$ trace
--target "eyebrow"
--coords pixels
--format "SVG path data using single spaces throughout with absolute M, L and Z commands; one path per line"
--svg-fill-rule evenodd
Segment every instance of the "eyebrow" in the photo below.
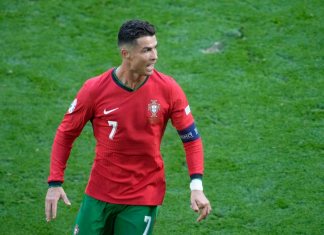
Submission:
M 143 47 L 142 50 L 150 49 L 155 48 L 158 46 L 158 43 L 156 43 L 155 46 L 151 47 Z

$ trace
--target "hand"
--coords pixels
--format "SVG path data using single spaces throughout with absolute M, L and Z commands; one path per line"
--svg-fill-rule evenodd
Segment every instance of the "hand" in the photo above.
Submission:
M 45 208 L 46 220 L 48 223 L 51 219 L 55 219 L 56 218 L 57 210 L 57 204 L 60 199 L 64 199 L 63 200 L 66 205 L 70 206 L 71 204 L 64 191 L 62 187 L 52 187 L 48 189 L 47 194 L 45 200 Z
M 212 209 L 210 203 L 204 194 L 203 191 L 199 190 L 192 190 L 191 193 L 191 208 L 196 212 L 200 214 L 200 215 L 197 220 L 199 222 L 206 218 L 211 211 Z

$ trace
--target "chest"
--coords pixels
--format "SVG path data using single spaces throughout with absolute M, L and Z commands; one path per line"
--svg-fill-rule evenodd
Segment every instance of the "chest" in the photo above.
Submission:
M 115 121 L 126 127 L 129 126 L 135 126 L 138 128 L 144 128 L 151 125 L 156 125 L 166 123 L 169 117 L 172 104 L 168 93 L 165 89 L 161 89 L 161 87 L 152 85 L 142 87 L 138 90 L 131 92 L 115 87 L 108 89 L 95 101 L 95 114 L 94 116 L 95 120 L 104 122 Z

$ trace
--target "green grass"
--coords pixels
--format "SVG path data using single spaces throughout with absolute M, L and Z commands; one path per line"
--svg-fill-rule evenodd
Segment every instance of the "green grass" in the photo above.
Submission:
M 51 146 L 56 129 L 75 94 L 85 80 L 119 64 L 120 60 L 116 44 L 116 34 L 121 23 L 130 18 L 144 18 L 156 25 L 158 30 L 159 50 L 158 69 L 174 77 L 186 92 L 205 146 L 205 173 L 204 182 L 205 192 L 213 205 L 213 212 L 208 219 L 199 224 L 195 222 L 196 216 L 189 208 L 188 176 L 180 140 L 173 128 L 168 126 L 162 148 L 167 174 L 167 194 L 155 227 L 155 234 L 323 234 L 324 230 L 324 140 L 324 48 L 324 6 L 322 1 L 268 1 L 183 1 L 105 1 L 95 0 L 71 1 L 1 0 L 0 5 L 0 57 L 0 109 L 1 121 L 0 138 L 1 142 L 0 155 L 0 234 L 69 234 L 81 201 L 93 158 L 94 142 L 89 124 L 73 148 L 66 175 L 65 189 L 73 205 L 69 208 L 60 203 L 57 219 L 52 223 L 45 223 L 44 204 Z M 216 41 L 225 45 L 221 53 L 205 54 L 200 51 L 211 46 Z

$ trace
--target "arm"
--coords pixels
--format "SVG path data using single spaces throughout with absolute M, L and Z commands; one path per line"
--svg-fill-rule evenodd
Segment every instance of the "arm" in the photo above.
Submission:
M 45 209 L 46 219 L 48 222 L 56 217 L 57 211 L 57 203 L 62 198 L 66 205 L 71 205 L 62 187 L 62 183 L 64 182 L 64 172 L 72 147 L 74 141 L 80 134 L 84 126 L 92 116 L 92 109 L 90 93 L 88 90 L 88 86 L 85 84 L 79 92 L 76 98 L 71 105 L 63 120 L 57 130 L 52 147 L 50 167 L 50 173 L 48 179 L 49 186 L 45 200 Z
M 174 97 L 171 118 L 173 126 L 177 129 L 179 135 L 183 143 L 184 148 L 186 155 L 186 159 L 191 180 L 190 186 L 191 192 L 191 207 L 194 211 L 199 213 L 200 215 L 197 220 L 199 222 L 204 219 L 208 216 L 212 209 L 210 203 L 204 194 L 203 190 L 202 181 L 202 177 L 204 169 L 204 162 L 203 147 L 201 138 L 195 125 L 193 117 L 185 95 L 182 90 L 179 86 L 175 86 L 175 91 L 171 97 Z
M 189 172 L 191 180 L 190 184 L 191 196 L 191 208 L 196 212 L 200 214 L 197 220 L 199 222 L 206 218 L 212 209 L 209 201 L 206 197 L 203 191 L 202 179 L 203 169 L 203 149 L 202 142 L 200 138 L 197 139 L 183 144 L 184 145 L 188 167 Z

